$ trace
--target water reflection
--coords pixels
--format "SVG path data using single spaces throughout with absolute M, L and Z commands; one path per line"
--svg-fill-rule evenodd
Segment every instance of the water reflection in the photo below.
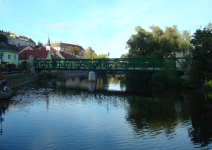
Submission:
M 88 89 L 91 93 L 92 92 L 96 90 L 97 82 L 95 81 L 92 81 L 88 82 Z
M 154 143 L 157 148 L 161 144 L 160 139 L 163 138 L 171 145 L 168 149 L 173 149 L 179 146 L 175 143 L 181 143 L 181 146 L 190 149 L 196 147 L 210 148 L 212 136 L 212 112 L 211 114 L 212 106 L 211 99 L 207 99 L 200 93 L 193 91 L 174 88 L 156 87 L 152 87 L 142 84 L 126 82 L 124 78 L 117 78 L 113 76 L 108 76 L 105 78 L 99 78 L 97 82 L 87 82 L 87 78 L 67 78 L 56 80 L 51 80 L 36 82 L 23 88 L 17 90 L 16 96 L 13 97 L 13 101 L 9 106 L 10 111 L 15 110 L 24 111 L 29 113 L 30 108 L 35 106 L 39 108 L 44 105 L 49 117 L 52 112 L 52 120 L 56 119 L 63 124 L 66 124 L 67 118 L 71 117 L 71 124 L 82 123 L 80 128 L 72 127 L 79 131 L 85 128 L 88 130 L 94 131 L 92 127 L 95 127 L 95 130 L 99 130 L 104 123 L 108 125 L 100 132 L 95 133 L 96 139 L 100 139 L 104 135 L 113 135 L 115 141 L 128 141 L 130 148 L 141 146 L 141 143 L 147 143 L 155 139 Z M 148 149 L 155 147 L 151 144 L 142 145 Z M 94 133 L 87 133 L 88 135 L 81 133 L 83 136 L 93 135 Z M 122 146 L 113 143 L 112 146 L 117 147 L 115 148 Z M 65 136 L 70 137 L 69 133 L 64 132 Z M 84 126 L 92 120 L 90 126 Z M 132 133 L 126 134 L 129 130 L 133 131 L 133 137 Z M 117 86 L 116 89 L 111 87 L 113 84 Z M 195 145 L 192 147 L 190 144 L 189 140 Z M 110 119 L 117 115 L 114 121 Z M 83 141 L 87 141 L 87 139 L 82 138 Z M 56 136 L 60 137 L 59 132 Z M 140 142 L 135 143 L 136 139 Z M 108 141 L 110 138 L 104 140 Z M 101 115 L 96 118 L 100 113 Z M 101 149 L 103 147 L 97 147 Z M 145 142 L 140 141 L 145 140 Z M 126 148 L 126 146 L 121 148 Z
M 9 100 L 1 100 L 0 103 L 0 135 L 2 135 L 3 131 L 2 125 L 4 121 L 3 114 L 4 116 L 7 108 L 8 108 Z

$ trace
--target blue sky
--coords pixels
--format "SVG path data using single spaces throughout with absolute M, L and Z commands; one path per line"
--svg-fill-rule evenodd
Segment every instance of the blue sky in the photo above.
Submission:
M 49 34 L 51 42 L 60 41 L 73 44 L 79 44 L 85 49 L 91 47 L 95 50 L 97 54 L 106 54 L 110 51 L 110 58 L 119 58 L 123 54 L 128 52 L 128 49 L 125 49 L 126 43 L 132 34 L 135 34 L 135 27 L 140 26 L 146 30 L 149 30 L 149 26 L 154 25 L 158 26 L 163 29 L 167 26 L 177 25 L 179 31 L 190 30 L 192 34 L 201 26 L 204 27 L 210 22 L 212 23 L 212 0 L 151 0 L 146 1 L 142 0 L 32 0 L 0 0 L 0 30 L 10 31 L 10 32 L 32 38 L 37 43 L 39 40 L 46 44 Z

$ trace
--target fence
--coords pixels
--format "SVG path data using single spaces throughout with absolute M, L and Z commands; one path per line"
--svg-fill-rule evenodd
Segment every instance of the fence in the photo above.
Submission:
M 1 71 L 0 69 L 1 73 L 1 77 L 4 78 L 8 78 L 6 79 L 11 78 L 23 76 L 26 76 L 32 74 L 31 71 L 26 70 L 22 69 L 2 69 Z

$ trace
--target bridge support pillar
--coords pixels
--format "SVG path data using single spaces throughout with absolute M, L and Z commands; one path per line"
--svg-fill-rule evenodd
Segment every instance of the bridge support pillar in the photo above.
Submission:
M 96 73 L 93 71 L 89 71 L 88 77 L 88 81 L 96 81 L 97 79 Z

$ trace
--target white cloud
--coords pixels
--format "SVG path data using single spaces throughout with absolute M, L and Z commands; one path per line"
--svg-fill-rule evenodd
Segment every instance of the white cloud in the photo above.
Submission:
M 63 30 L 72 29 L 80 25 L 76 24 L 71 24 L 59 23 L 57 24 L 51 25 L 47 25 L 46 28 L 49 29 Z

